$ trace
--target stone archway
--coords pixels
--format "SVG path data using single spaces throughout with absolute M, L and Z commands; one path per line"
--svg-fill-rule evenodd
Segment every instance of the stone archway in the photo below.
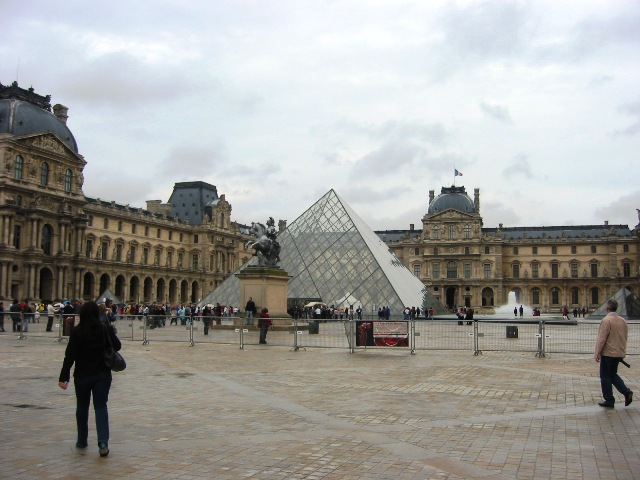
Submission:
M 43 268 L 40 270 L 39 287 L 39 298 L 45 301 L 49 300 L 52 301 L 53 299 L 54 289 L 53 272 L 48 268 Z
M 482 306 L 485 307 L 493 307 L 494 305 L 494 294 L 493 289 L 489 288 L 490 287 L 485 287 L 482 291 Z

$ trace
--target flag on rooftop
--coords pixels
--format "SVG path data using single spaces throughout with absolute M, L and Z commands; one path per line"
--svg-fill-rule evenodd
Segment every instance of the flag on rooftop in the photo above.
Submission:
M 454 176 L 463 176 L 462 172 L 458 171 L 460 170 L 455 169 L 455 173 Z

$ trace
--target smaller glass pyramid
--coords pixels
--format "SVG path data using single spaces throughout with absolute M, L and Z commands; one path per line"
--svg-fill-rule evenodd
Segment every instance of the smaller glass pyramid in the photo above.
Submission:
M 278 241 L 281 246 L 280 265 L 291 277 L 288 290 L 288 299 L 320 299 L 327 304 L 339 307 L 353 301 L 354 308 L 361 306 L 365 312 L 372 312 L 383 306 L 390 306 L 392 314 L 400 314 L 405 307 L 435 308 L 436 313 L 446 313 L 444 307 L 426 289 L 422 282 L 409 271 L 384 243 L 334 190 L 330 190 L 283 231 L 278 234 Z M 240 296 L 239 280 L 234 274 L 257 261 L 254 257 L 203 299 L 199 305 L 220 303 L 224 305 L 240 306 Z

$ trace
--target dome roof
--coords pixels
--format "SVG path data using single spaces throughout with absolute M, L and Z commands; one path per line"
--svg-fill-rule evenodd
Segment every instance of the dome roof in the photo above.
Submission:
M 78 151 L 77 144 L 72 133 L 65 123 L 53 114 L 50 110 L 49 97 L 43 97 L 33 93 L 33 89 L 25 90 L 18 87 L 15 81 L 13 85 L 5 87 L 0 84 L 0 134 L 5 133 L 17 135 L 26 135 L 44 132 L 51 132 L 58 136 L 67 146 L 77 153 Z
M 448 209 L 454 209 L 462 212 L 475 213 L 476 211 L 473 200 L 466 194 L 464 187 L 452 187 L 442 187 L 441 194 L 431 201 L 428 210 L 428 214 L 433 214 L 442 212 Z

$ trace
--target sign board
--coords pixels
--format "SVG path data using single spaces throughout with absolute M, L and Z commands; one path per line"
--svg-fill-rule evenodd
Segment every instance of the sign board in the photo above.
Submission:
M 409 334 L 408 336 L 409 326 L 407 321 L 356 321 L 356 346 L 409 347 Z

